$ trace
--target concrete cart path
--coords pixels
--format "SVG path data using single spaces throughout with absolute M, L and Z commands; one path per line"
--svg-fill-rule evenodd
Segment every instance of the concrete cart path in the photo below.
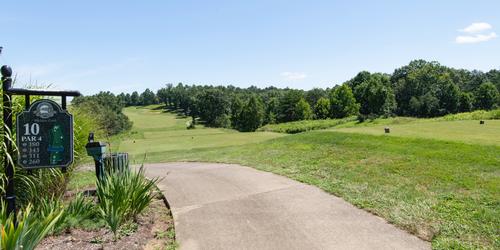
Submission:
M 199 163 L 170 163 L 166 164 L 146 164 L 146 172 L 149 177 L 164 177 L 159 186 L 170 203 L 175 223 L 176 237 L 181 249 L 339 249 L 430 249 L 430 244 L 389 224 L 383 219 L 357 208 L 337 197 L 326 193 L 318 188 L 304 184 L 273 174 L 238 165 Z

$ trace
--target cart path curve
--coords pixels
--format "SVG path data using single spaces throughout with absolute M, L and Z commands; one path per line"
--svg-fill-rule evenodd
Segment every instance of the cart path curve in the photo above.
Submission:
M 341 249 L 430 249 L 430 244 L 388 223 L 383 219 L 353 206 L 342 199 L 325 192 L 316 187 L 297 182 L 281 176 L 247 167 L 230 164 L 192 163 L 165 163 L 161 164 L 145 164 L 146 176 L 163 178 L 158 185 L 168 200 L 174 218 L 177 241 L 181 249 Z

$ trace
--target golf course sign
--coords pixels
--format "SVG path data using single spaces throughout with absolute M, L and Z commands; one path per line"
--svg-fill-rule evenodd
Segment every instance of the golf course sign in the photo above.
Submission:
M 70 114 L 55 102 L 47 99 L 43 99 L 34 102 L 28 109 L 18 114 L 16 123 L 17 135 L 17 144 L 19 152 L 18 164 L 24 168 L 29 169 L 42 168 L 65 167 L 69 166 L 73 161 L 73 124 L 72 115 Z

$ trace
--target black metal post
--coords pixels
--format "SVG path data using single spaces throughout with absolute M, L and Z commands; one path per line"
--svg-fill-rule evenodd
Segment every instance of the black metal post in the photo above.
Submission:
M 30 104 L 30 95 L 25 95 L 25 110 L 29 110 Z M 33 170 L 32 169 L 28 169 L 27 171 L 28 175 L 32 175 L 33 174 Z
M 63 110 L 66 110 L 67 108 L 67 100 L 65 95 L 61 96 L 61 105 Z M 66 173 L 67 172 L 67 168 L 66 167 L 62 167 L 61 170 L 62 173 Z
M 16 197 L 15 195 L 13 177 L 14 179 L 14 171 L 13 158 L 9 159 L 8 155 L 13 157 L 14 153 L 13 151 L 11 139 L 12 125 L 12 97 L 8 90 L 11 88 L 12 82 L 12 70 L 9 66 L 5 65 L 1 67 L 2 80 L 3 100 L 3 118 L 4 126 L 3 130 L 4 134 L 4 143 L 6 147 L 5 150 L 4 163 L 5 171 L 7 178 L 6 196 L 5 199 L 7 203 L 7 210 L 8 214 L 13 214 L 14 224 L 16 224 L 16 212 L 15 201 Z

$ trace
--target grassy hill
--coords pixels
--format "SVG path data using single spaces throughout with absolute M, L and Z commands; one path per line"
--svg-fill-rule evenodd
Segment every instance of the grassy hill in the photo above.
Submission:
M 159 110 L 128 108 L 125 112 L 134 122 L 133 132 L 122 139 L 119 150 L 131 152 L 135 157 L 149 151 L 146 161 L 151 162 L 182 161 L 201 161 L 237 163 L 280 174 L 321 188 L 386 219 L 390 222 L 422 238 L 432 241 L 433 248 L 439 249 L 462 248 L 500 248 L 499 226 L 500 218 L 500 122 L 488 119 L 485 125 L 480 125 L 477 120 L 455 121 L 425 120 L 398 118 L 360 124 L 348 123 L 331 130 L 320 130 L 291 135 L 264 132 L 250 133 L 239 133 L 231 130 L 204 128 L 185 130 L 185 119 Z M 391 135 L 383 135 L 383 126 L 391 126 Z
M 234 130 L 217 128 L 206 128 L 200 125 L 195 129 L 187 130 L 186 125 L 190 118 L 177 115 L 174 113 L 164 111 L 159 105 L 143 107 L 128 107 L 122 111 L 132 120 L 134 124 L 131 132 L 112 138 L 110 147 L 112 151 L 128 152 L 136 163 L 141 163 L 146 156 L 146 161 L 151 161 L 149 155 L 156 154 L 160 154 L 167 155 L 167 152 L 179 150 L 194 150 L 204 148 L 212 148 L 234 146 L 260 142 L 271 139 L 286 136 L 283 134 L 268 132 L 250 133 L 241 133 Z

